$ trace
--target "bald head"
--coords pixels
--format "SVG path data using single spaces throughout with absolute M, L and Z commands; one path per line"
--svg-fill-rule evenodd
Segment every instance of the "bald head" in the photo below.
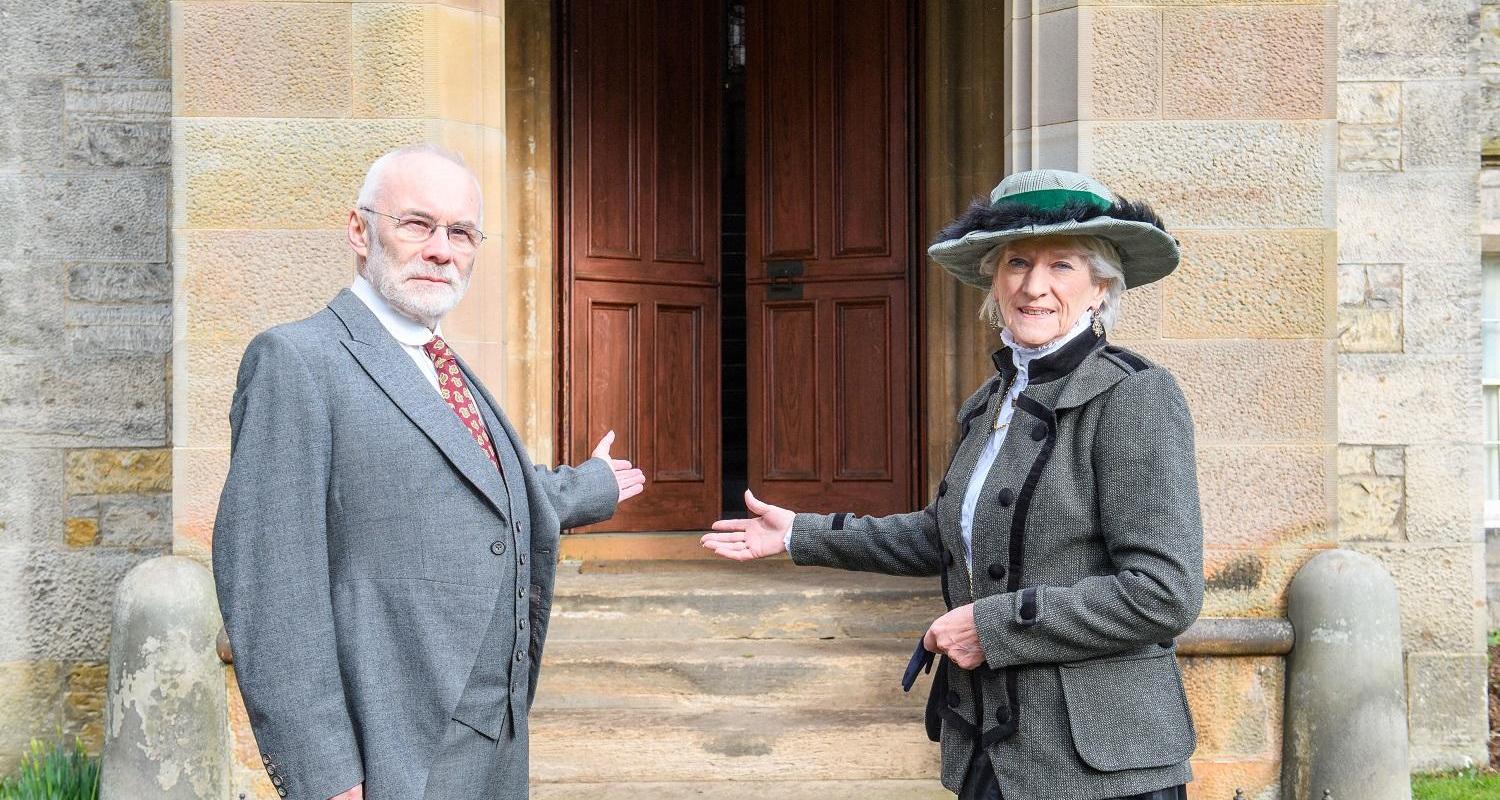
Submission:
M 388 152 L 377 158 L 368 169 L 356 200 L 356 206 L 376 208 L 381 204 L 389 181 L 414 173 L 421 176 L 453 179 L 460 174 L 466 178 L 475 196 L 478 208 L 475 223 L 482 215 L 482 195 L 478 178 L 458 153 L 433 143 L 420 143 L 404 146 Z

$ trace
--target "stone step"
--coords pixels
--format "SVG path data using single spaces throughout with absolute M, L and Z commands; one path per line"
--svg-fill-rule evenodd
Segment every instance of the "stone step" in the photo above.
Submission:
M 744 564 L 726 561 L 564 562 L 559 569 L 549 640 L 641 640 L 883 638 L 915 640 L 944 609 L 936 578 L 904 578 L 817 568 L 799 568 L 782 558 Z
M 827 781 L 711 781 L 615 783 L 569 783 L 533 784 L 531 794 L 532 800 L 597 800 L 602 797 L 611 800 L 697 800 L 704 797 L 719 800 L 764 800 L 771 797 L 780 800 L 953 800 L 954 794 L 948 791 L 935 779 L 923 780 Z
M 911 720 L 920 720 L 929 682 L 924 676 L 910 694 L 902 693 L 900 680 L 917 639 L 768 640 L 606 641 L 551 640 L 545 652 L 536 708 L 671 708 L 704 710 L 753 707 L 802 708 L 902 708 Z
M 696 711 L 657 709 L 537 709 L 530 722 L 532 777 L 539 783 L 600 783 L 728 781 L 779 781 L 795 775 L 796 781 L 837 781 L 930 780 L 939 773 L 938 745 L 927 740 L 921 720 L 905 709 L 857 710 L 774 710 L 738 708 L 726 710 Z

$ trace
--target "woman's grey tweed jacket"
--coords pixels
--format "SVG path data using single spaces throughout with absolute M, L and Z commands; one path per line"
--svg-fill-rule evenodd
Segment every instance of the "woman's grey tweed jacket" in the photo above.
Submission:
M 940 576 L 948 608 L 971 603 L 987 663 L 971 672 L 942 661 L 928 706 L 930 734 L 940 725 L 943 785 L 957 792 L 977 746 L 986 747 L 1006 800 L 1094 800 L 1120 797 L 1187 783 L 1196 740 L 1172 640 L 1196 619 L 1203 599 L 1202 538 L 1191 419 L 1182 393 L 1169 372 L 1086 331 L 1057 352 L 1031 362 L 1029 385 L 1017 399 L 1011 427 L 984 485 L 973 519 L 973 573 L 965 566 L 959 519 L 963 496 L 1014 370 L 1009 349 L 994 354 L 998 373 L 965 402 L 958 416 L 960 443 L 932 504 L 922 511 L 878 518 L 836 514 L 797 514 L 789 551 L 795 563 L 904 575 Z

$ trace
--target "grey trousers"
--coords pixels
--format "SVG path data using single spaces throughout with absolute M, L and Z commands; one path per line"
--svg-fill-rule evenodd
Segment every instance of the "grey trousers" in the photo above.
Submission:
M 450 720 L 430 770 L 424 796 L 425 800 L 526 800 L 528 796 L 529 757 L 527 742 L 516 742 L 511 725 L 505 725 L 500 740 L 493 740 L 456 720 Z

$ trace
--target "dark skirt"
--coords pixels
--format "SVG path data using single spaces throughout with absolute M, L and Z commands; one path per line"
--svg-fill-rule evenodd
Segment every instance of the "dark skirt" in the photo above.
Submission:
M 971 761 L 963 782 L 963 786 L 958 796 L 958 800 L 1005 800 L 987 753 L 980 748 Z M 1184 784 L 1120 798 L 1114 800 L 1186 800 L 1187 797 Z

